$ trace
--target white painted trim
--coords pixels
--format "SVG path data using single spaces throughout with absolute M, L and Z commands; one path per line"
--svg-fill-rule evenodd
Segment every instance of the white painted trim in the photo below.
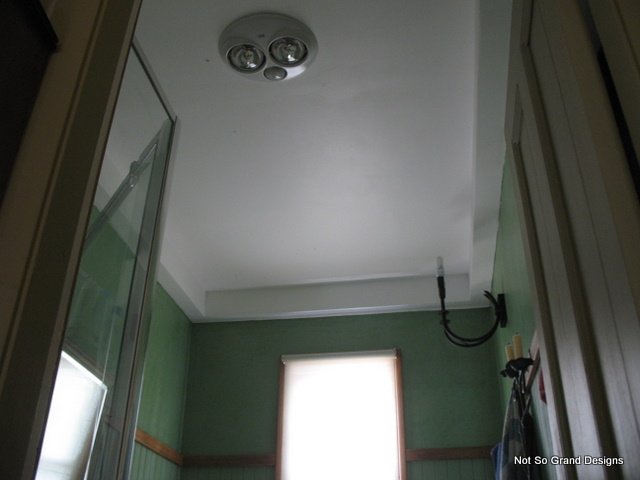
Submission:
M 472 230 L 471 261 L 469 274 L 470 280 L 470 290 L 476 301 L 483 298 L 482 291 L 491 289 L 499 219 L 501 183 L 506 153 L 506 143 L 503 129 L 504 117 L 506 109 L 506 98 L 511 12 L 510 2 L 495 2 L 491 0 L 479 0 L 477 8 L 477 23 L 476 82 L 474 132 L 474 147 L 475 157 L 473 162 L 475 183 L 474 212 Z
M 284 318 L 304 318 L 343 315 L 351 315 L 405 311 L 435 310 L 439 308 L 435 276 L 413 276 L 411 277 L 383 278 L 346 282 L 339 282 L 206 292 L 205 321 L 250 320 Z M 447 308 L 488 306 L 486 301 L 471 302 L 469 291 L 469 283 L 467 275 L 452 275 L 446 277 L 447 299 Z

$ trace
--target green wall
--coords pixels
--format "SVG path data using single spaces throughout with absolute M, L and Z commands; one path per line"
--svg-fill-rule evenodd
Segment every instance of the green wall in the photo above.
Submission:
M 501 429 L 501 415 L 493 347 L 488 345 L 473 349 L 463 349 L 449 344 L 443 336 L 436 311 L 305 319 L 195 324 L 193 330 L 183 440 L 183 453 L 189 455 L 254 454 L 276 453 L 276 445 L 279 357 L 283 354 L 317 353 L 398 348 L 402 349 L 406 440 L 407 448 L 420 448 L 493 445 L 499 440 Z M 451 319 L 463 332 L 468 324 L 491 325 L 487 309 L 452 311 Z
M 157 283 L 154 293 L 151 322 L 144 368 L 144 374 L 139 409 L 137 427 L 179 452 L 182 450 L 182 421 L 184 413 L 185 393 L 192 325 L 190 321 L 163 288 Z M 136 443 L 130 477 L 137 480 L 179 480 L 181 471 L 180 467 Z
M 151 323 L 144 369 L 144 373 L 137 426 L 177 451 L 181 451 L 182 421 L 184 411 L 185 393 L 192 324 L 164 289 L 158 284 L 154 293 Z
M 525 357 L 535 330 L 534 313 L 523 242 L 520 226 L 512 175 L 507 161 L 504 170 L 501 199 L 501 204 L 492 290 L 495 294 L 504 292 L 509 316 L 507 327 L 498 329 L 495 342 L 496 354 L 499 369 L 503 369 L 507 361 L 504 349 L 505 345 L 512 342 L 512 336 L 517 333 L 521 334 Z M 507 378 L 500 382 L 501 390 L 502 405 L 504 410 L 511 391 L 511 383 Z
M 523 241 L 515 196 L 512 171 L 508 162 L 506 162 L 503 179 L 499 225 L 493 282 L 494 293 L 505 293 L 509 318 L 507 329 L 499 329 L 495 344 L 498 368 L 504 368 L 506 361 L 504 346 L 511 341 L 511 336 L 515 333 L 520 333 L 523 338 L 523 348 L 526 354 L 535 330 L 534 309 L 527 268 Z M 534 419 L 539 454 L 548 458 L 553 455 L 547 406 L 540 398 L 537 383 L 534 381 L 532 389 L 531 412 Z M 510 396 L 512 382 L 508 379 L 504 379 L 500 382 L 503 411 Z M 552 466 L 546 465 L 541 473 L 545 479 L 556 479 L 556 472 Z

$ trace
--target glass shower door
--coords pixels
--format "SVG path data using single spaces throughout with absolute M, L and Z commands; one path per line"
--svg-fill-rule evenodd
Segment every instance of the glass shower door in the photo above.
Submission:
M 159 217 L 175 118 L 160 97 L 137 50 L 133 48 L 127 65 L 95 197 L 65 335 L 63 350 L 38 469 L 37 480 L 72 479 L 127 479 L 133 443 L 142 362 L 148 329 L 148 303 L 154 283 Z M 79 424 L 78 428 L 68 428 L 72 423 Z

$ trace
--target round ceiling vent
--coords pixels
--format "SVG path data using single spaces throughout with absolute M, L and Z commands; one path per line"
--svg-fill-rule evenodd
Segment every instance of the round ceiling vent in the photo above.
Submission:
M 304 72 L 314 60 L 317 53 L 317 41 L 312 31 L 305 25 L 297 20 L 287 16 L 276 14 L 255 14 L 237 20 L 226 28 L 219 39 L 219 52 L 224 61 L 234 70 L 247 78 L 262 81 L 280 81 L 293 78 Z

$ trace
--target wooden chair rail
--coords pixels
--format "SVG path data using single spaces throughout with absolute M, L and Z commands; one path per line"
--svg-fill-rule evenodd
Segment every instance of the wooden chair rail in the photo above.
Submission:
M 183 455 L 140 429 L 136 430 L 136 442 L 148 448 L 159 455 L 182 467 L 209 467 L 232 466 L 242 467 L 253 466 L 276 466 L 276 454 L 238 455 L 201 455 L 195 456 Z M 406 449 L 406 462 L 420 461 L 486 459 L 490 458 L 491 446 L 478 446 L 476 447 L 434 448 L 426 449 Z
M 159 455 L 167 459 L 180 466 L 184 466 L 184 456 L 172 448 L 158 440 L 149 434 L 139 429 L 136 429 L 136 434 L 135 438 L 136 442 L 144 446 Z

